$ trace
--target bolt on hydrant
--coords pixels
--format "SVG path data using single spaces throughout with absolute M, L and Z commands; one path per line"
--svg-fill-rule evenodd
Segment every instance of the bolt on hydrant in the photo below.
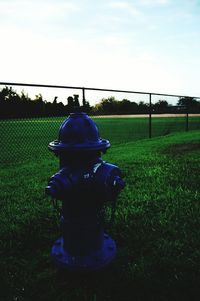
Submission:
M 94 121 L 85 113 L 72 113 L 62 124 L 59 131 L 59 139 L 49 143 L 48 148 L 58 156 L 60 161 L 60 170 L 51 177 L 46 188 L 46 193 L 52 197 L 53 200 L 62 200 L 61 221 L 62 236 L 54 243 L 51 253 L 54 261 L 58 266 L 65 267 L 71 270 L 83 270 L 87 271 L 100 269 L 110 263 L 114 258 L 116 254 L 116 245 L 113 239 L 108 235 L 104 233 L 105 206 L 107 202 L 112 202 L 114 206 L 118 195 L 125 185 L 121 177 L 121 170 L 116 166 L 106 162 L 101 159 L 101 154 L 106 152 L 110 145 L 110 141 L 100 138 L 98 129 Z

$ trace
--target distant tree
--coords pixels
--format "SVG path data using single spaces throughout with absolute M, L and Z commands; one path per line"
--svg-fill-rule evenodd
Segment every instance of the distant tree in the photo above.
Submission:
M 125 114 L 130 113 L 132 109 L 132 105 L 131 101 L 130 101 L 126 99 L 121 100 L 123 101 L 119 101 L 118 106 L 118 113 L 121 114 Z
M 3 118 L 8 118 L 9 116 L 9 104 L 8 100 L 7 102 L 9 93 L 9 89 L 10 88 L 7 87 L 3 88 L 0 92 L 0 117 Z
M 160 100 L 154 104 L 153 107 L 153 111 L 156 113 L 167 113 L 169 106 L 168 102 L 165 100 Z
M 8 92 L 9 88 L 7 87 L 3 88 L 0 92 L 0 99 L 1 103 L 3 101 L 5 101 L 5 99 L 8 94 Z
M 58 102 L 60 103 L 57 103 L 56 110 L 56 116 L 64 116 L 65 114 L 65 107 L 63 103 L 62 102 Z
M 149 113 L 149 104 L 144 103 L 144 101 L 140 101 L 138 106 L 138 110 L 140 114 L 145 114 Z
M 42 94 L 38 93 L 40 94 L 34 96 L 36 97 L 33 99 L 33 103 L 32 112 L 34 117 L 44 116 L 45 115 L 45 111 L 43 98 Z
M 127 99 L 124 99 L 121 101 L 116 100 L 114 97 L 110 97 L 108 98 L 104 98 L 97 104 L 93 107 L 91 112 L 94 114 L 133 114 L 148 113 L 149 109 L 148 104 L 146 104 L 143 102 L 142 101 L 138 104 Z
M 196 98 L 190 97 L 183 97 L 179 98 L 178 102 L 178 106 L 182 106 L 186 108 L 185 109 L 189 112 L 194 112 L 192 113 L 199 112 L 200 112 L 200 102 L 195 99 Z
M 68 113 L 73 111 L 74 107 L 74 100 L 72 96 L 69 96 L 67 99 L 67 107 Z
M 3 118 L 14 118 L 20 116 L 21 116 L 22 112 L 21 108 L 20 97 L 13 89 L 12 87 L 8 88 L 9 87 L 6 87 L 1 90 L 0 98 L 1 108 L 1 114 L 0 116 Z
M 58 98 L 59 97 L 55 96 L 53 101 L 53 104 L 57 105 L 55 104 L 57 104 L 57 100 Z
M 99 113 L 104 114 L 113 114 L 117 113 L 117 107 L 118 101 L 114 98 L 116 97 L 110 97 L 108 98 L 104 98 L 100 101 L 101 102 L 94 107 L 96 107 L 96 111 Z
M 82 111 L 88 113 L 90 113 L 92 109 L 90 106 L 89 102 L 85 100 L 83 103 L 83 106 L 81 108 Z
M 36 96 L 32 99 L 22 90 L 19 94 L 11 87 L 6 86 L 0 90 L 0 118 L 15 118 L 22 117 L 57 116 L 63 116 L 68 114 L 73 111 L 75 106 L 78 107 L 80 106 L 78 98 L 79 96 L 75 94 L 74 97 L 70 96 L 68 98 L 67 105 L 65 105 L 61 102 L 58 102 L 58 98 L 59 97 L 55 96 L 53 102 L 48 102 L 44 100 L 42 94 L 34 95 Z M 84 111 L 88 112 L 91 110 L 89 102 L 85 102 L 85 106 Z
M 77 94 L 72 95 L 74 96 L 74 107 L 76 108 L 80 107 L 79 99 L 79 95 Z
M 43 102 L 43 97 L 41 93 L 37 94 L 39 95 L 35 95 L 35 99 L 32 100 L 36 103 L 39 103 Z

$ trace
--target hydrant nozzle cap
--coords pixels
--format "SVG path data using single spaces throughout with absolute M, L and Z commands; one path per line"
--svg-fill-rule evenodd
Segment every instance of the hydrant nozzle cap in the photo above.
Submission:
M 68 150 L 74 150 L 97 151 L 104 151 L 111 146 L 108 140 L 100 138 L 98 129 L 95 123 L 87 114 L 78 112 L 76 113 L 71 113 L 70 115 L 62 124 L 59 131 L 59 136 L 58 140 L 50 142 L 48 148 L 54 152 L 58 152 Z

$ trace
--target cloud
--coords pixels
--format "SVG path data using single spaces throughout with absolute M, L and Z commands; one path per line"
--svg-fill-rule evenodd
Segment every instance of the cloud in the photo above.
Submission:
M 8 18 L 10 21 L 13 17 L 14 20 L 18 19 L 36 19 L 34 20 L 41 19 L 58 18 L 63 16 L 67 14 L 73 13 L 79 10 L 79 6 L 78 6 L 71 1 L 67 1 L 63 2 L 61 1 L 57 1 L 56 3 L 49 0 L 44 2 L 36 0 L 34 1 L 16 0 L 8 1 L 2 0 L 4 1 L 0 1 L 0 17 L 3 18 Z
M 117 1 L 117 0 L 109 3 L 108 6 L 113 9 L 123 10 L 128 12 L 133 15 L 138 16 L 144 15 L 142 10 L 141 9 L 142 7 L 157 6 L 165 6 L 170 4 L 171 2 L 171 0 L 135 0 L 133 5 L 133 1 Z
M 124 1 L 113 1 L 108 4 L 109 7 L 113 9 L 116 9 L 127 12 L 132 15 L 135 16 L 140 16 L 142 14 L 140 10 L 138 9 L 132 4 L 128 2 Z
M 170 0 L 139 0 L 139 1 L 138 3 L 142 5 L 150 6 L 155 5 L 153 6 L 158 5 L 166 5 L 170 3 Z
M 179 18 L 174 18 L 175 13 L 179 12 L 179 6 L 175 5 L 169 11 L 164 7 L 171 2 L 164 0 L 135 0 L 130 1 L 104 0 L 99 5 L 96 0 L 89 4 L 89 0 L 85 1 L 49 0 L 44 1 L 0 0 L 0 27 L 1 45 L 0 49 L 1 63 L 1 81 L 29 82 L 66 85 L 103 87 L 133 90 L 143 90 L 166 92 L 178 94 L 184 88 L 193 94 L 192 87 L 199 87 L 197 69 L 185 60 L 192 56 L 194 63 L 198 56 L 197 52 L 199 48 L 198 30 L 196 28 L 197 18 L 194 23 L 197 33 L 193 38 L 185 37 L 186 32 L 188 36 L 192 31 L 192 24 L 189 26 Z M 187 51 L 182 51 L 181 47 L 184 43 L 188 45 Z M 184 7 L 181 13 L 188 12 Z M 166 39 L 174 35 L 170 41 Z M 183 85 L 187 78 L 187 86 Z M 192 38 L 196 42 L 192 44 Z M 153 5 L 159 6 L 154 9 Z M 179 35 L 182 31 L 184 36 Z

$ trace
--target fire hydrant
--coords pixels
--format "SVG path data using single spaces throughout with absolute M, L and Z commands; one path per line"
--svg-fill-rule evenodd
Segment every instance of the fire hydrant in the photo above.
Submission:
M 106 162 L 101 159 L 101 154 L 106 152 L 110 145 L 110 141 L 100 138 L 98 129 L 94 121 L 85 113 L 72 113 L 62 124 L 59 131 L 59 139 L 49 143 L 48 148 L 58 156 L 60 161 L 60 170 L 51 177 L 46 188 L 46 193 L 56 200 L 62 200 L 61 221 L 62 236 L 53 244 L 51 254 L 55 263 L 61 267 L 65 267 L 71 270 L 95 270 L 103 267 L 110 263 L 114 258 L 116 254 L 116 245 L 113 239 L 108 235 L 104 233 L 105 205 L 108 202 L 115 203 L 117 196 L 124 187 L 124 182 L 121 177 L 120 169 L 116 166 Z

